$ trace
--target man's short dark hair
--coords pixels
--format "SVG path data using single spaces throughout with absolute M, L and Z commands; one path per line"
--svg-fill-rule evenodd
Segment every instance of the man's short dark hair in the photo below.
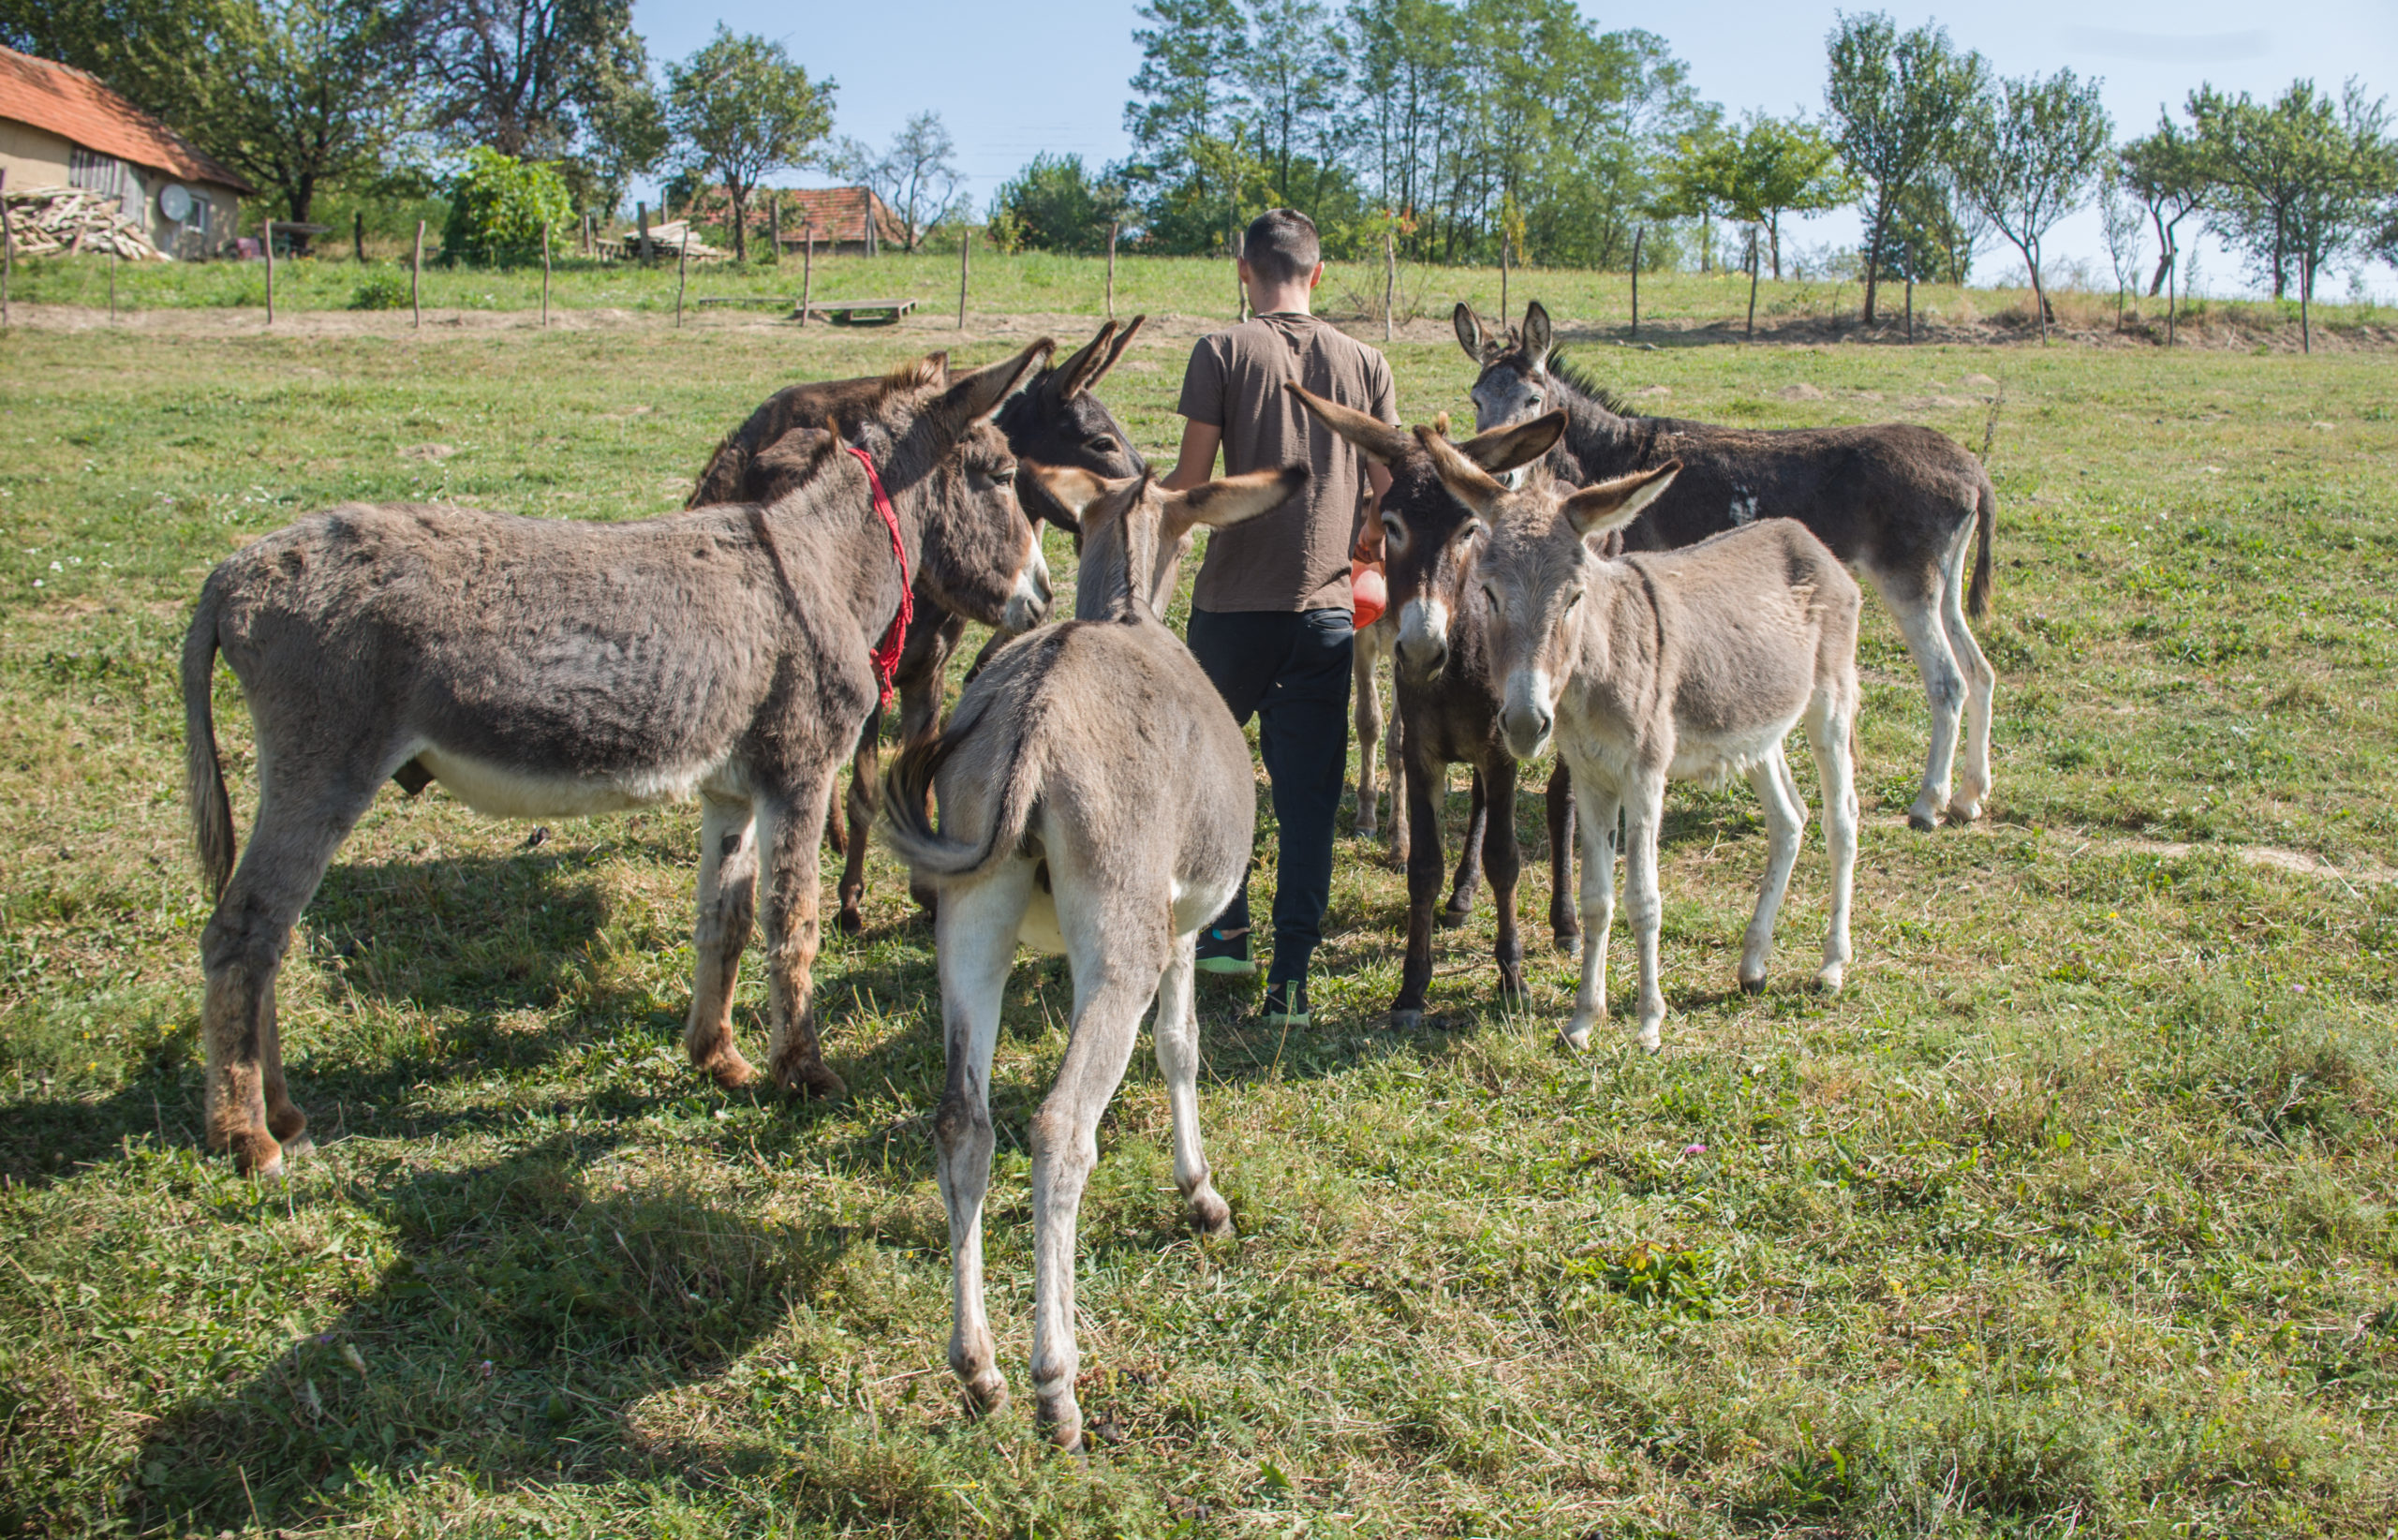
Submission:
M 1321 243 L 1316 226 L 1307 215 L 1291 208 L 1277 208 L 1258 216 L 1246 229 L 1242 256 L 1257 278 L 1267 285 L 1282 285 L 1306 279 L 1321 261 Z

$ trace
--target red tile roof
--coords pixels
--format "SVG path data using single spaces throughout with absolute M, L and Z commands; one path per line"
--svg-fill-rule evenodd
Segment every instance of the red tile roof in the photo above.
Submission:
M 0 117 L 23 122 L 67 139 L 80 145 L 140 166 L 165 170 L 185 180 L 218 185 L 247 195 L 255 190 L 249 184 L 189 144 L 162 123 L 81 70 L 0 47 Z
M 904 245 L 905 231 L 892 212 L 866 186 L 816 189 L 781 190 L 783 239 L 788 243 L 805 238 L 803 226 L 812 223 L 819 240 L 864 243 L 867 210 L 871 208 L 876 220 L 878 244 Z

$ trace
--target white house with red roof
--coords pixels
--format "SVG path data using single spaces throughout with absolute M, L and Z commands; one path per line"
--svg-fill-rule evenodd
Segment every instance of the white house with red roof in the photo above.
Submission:
M 0 48 L 0 166 L 11 192 L 36 186 L 75 186 L 119 200 L 122 213 L 137 221 L 160 252 L 185 259 L 215 255 L 234 236 L 239 199 L 255 190 L 244 180 L 188 143 L 168 126 L 81 69 Z

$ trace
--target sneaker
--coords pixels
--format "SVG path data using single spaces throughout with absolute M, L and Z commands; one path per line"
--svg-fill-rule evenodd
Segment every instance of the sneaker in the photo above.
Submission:
M 1305 980 L 1278 982 L 1270 986 L 1261 1011 L 1266 1026 L 1280 1028 L 1308 1028 L 1310 1024 Z
M 1252 977 L 1259 971 L 1250 954 L 1247 928 L 1229 933 L 1218 928 L 1209 928 L 1200 935 L 1196 950 L 1196 970 L 1203 973 L 1232 977 Z

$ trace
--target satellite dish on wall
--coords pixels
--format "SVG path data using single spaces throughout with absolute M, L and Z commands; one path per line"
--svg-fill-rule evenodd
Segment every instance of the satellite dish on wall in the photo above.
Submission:
M 193 210 L 194 200 L 189 191 L 182 185 L 170 184 L 159 194 L 159 207 L 166 217 L 177 223 L 185 223 Z

